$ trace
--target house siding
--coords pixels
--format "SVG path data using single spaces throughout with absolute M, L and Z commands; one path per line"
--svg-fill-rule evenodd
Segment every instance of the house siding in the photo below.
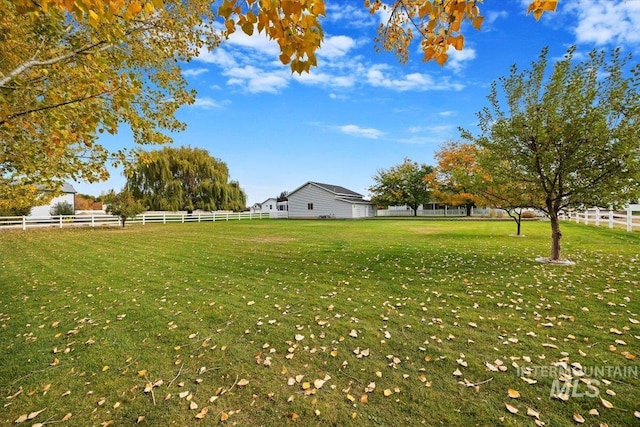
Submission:
M 47 205 L 37 206 L 32 209 L 29 216 L 34 217 L 51 217 L 50 210 L 58 203 L 62 202 L 66 202 L 70 204 L 75 209 L 74 193 L 66 193 L 62 195 L 57 197 L 56 197 Z
M 373 206 L 365 203 L 352 203 L 348 201 L 337 199 L 336 195 L 324 189 L 309 183 L 304 186 L 293 193 L 289 195 L 289 218 L 316 218 L 320 217 L 343 218 L 361 218 L 375 215 L 375 210 Z M 308 209 L 309 203 L 313 203 L 313 210 Z M 369 206 L 369 210 L 367 213 L 367 206 Z
M 277 209 L 277 199 L 273 198 L 270 198 L 265 201 L 262 204 L 260 212 L 265 213 L 275 212 Z

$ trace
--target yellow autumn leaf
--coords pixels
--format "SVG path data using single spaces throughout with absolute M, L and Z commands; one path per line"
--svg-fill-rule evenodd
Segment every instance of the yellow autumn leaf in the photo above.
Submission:
M 520 393 L 516 390 L 510 388 L 509 390 L 508 388 L 508 396 L 511 398 L 516 399 L 520 397 Z
M 196 414 L 195 418 L 198 419 L 202 419 L 205 417 L 209 410 L 209 407 L 205 407 L 197 414 Z
M 224 422 L 224 421 L 228 420 L 229 416 L 229 414 L 225 412 L 222 412 L 220 415 L 220 420 Z
M 243 387 L 249 384 L 249 380 L 242 378 L 244 379 L 239 380 L 236 386 Z

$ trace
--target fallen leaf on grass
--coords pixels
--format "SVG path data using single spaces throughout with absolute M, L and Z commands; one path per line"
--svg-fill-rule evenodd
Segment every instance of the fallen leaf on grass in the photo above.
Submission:
M 205 417 L 209 410 L 209 407 L 205 407 L 197 414 L 196 414 L 195 418 L 198 419 L 202 419 Z
M 241 387 L 245 386 L 249 384 L 249 380 L 243 378 L 239 382 L 238 380 L 237 386 Z
M 600 398 L 602 405 L 606 408 L 610 409 L 614 408 L 614 405 L 606 399 Z
M 537 419 L 539 418 L 539 413 L 531 408 L 528 407 L 527 410 L 527 415 L 531 417 L 533 417 Z
M 508 411 L 513 414 L 519 413 L 518 412 L 518 408 L 508 403 L 505 403 L 505 406 Z
M 580 414 L 576 413 L 574 413 L 573 416 L 574 421 L 581 424 L 585 422 L 585 420 Z
M 508 396 L 511 398 L 516 399 L 520 397 L 520 393 L 516 390 L 512 389 L 508 389 Z

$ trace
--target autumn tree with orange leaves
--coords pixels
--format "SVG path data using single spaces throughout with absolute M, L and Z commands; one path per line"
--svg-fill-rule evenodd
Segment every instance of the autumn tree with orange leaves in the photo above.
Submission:
M 466 210 L 466 215 L 470 217 L 472 207 L 476 206 L 482 199 L 477 190 L 482 184 L 483 178 L 477 163 L 477 149 L 475 145 L 468 143 L 462 143 L 454 141 L 448 141 L 435 155 L 437 165 L 432 173 L 426 176 L 424 180 L 433 193 L 434 199 L 444 204 L 454 206 L 464 206 Z
M 180 106 L 194 102 L 195 94 L 181 74 L 180 64 L 196 57 L 202 49 L 214 49 L 236 30 L 250 35 L 261 33 L 278 43 L 280 50 L 279 60 L 296 73 L 308 72 L 317 62 L 315 54 L 324 38 L 321 20 L 326 14 L 324 0 L 189 0 L 0 0 L 0 170 L 2 193 L 24 202 L 24 195 L 33 194 L 37 184 L 53 188 L 65 180 L 99 181 L 108 177 L 107 164 L 122 162 L 134 155 L 131 151 L 111 151 L 97 141 L 101 133 L 116 133 L 122 125 L 130 126 L 136 144 L 171 142 L 170 134 L 184 129 L 185 124 L 176 119 L 175 113 Z M 482 25 L 481 4 L 475 0 L 397 0 L 388 5 L 376 0 L 363 3 L 372 14 L 385 9 L 390 19 L 379 28 L 379 48 L 396 52 L 401 61 L 406 62 L 411 41 L 419 40 L 426 61 L 446 62 L 449 48 L 464 49 L 462 24 L 469 21 L 476 29 Z M 537 19 L 543 12 L 555 10 L 556 0 L 533 0 L 528 9 Z

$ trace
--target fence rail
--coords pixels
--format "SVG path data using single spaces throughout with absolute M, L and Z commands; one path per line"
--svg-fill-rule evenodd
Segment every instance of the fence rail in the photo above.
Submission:
M 449 216 L 454 217 L 466 215 L 466 210 L 463 208 L 447 208 L 443 209 L 418 209 L 415 216 L 413 209 L 378 209 L 375 216 L 382 217 L 410 217 L 417 216 L 421 217 L 430 216 Z
M 60 228 L 71 227 L 82 227 L 117 226 L 121 225 L 119 217 L 106 214 L 100 213 L 96 214 L 84 214 L 63 216 L 47 217 L 24 216 L 0 217 L 0 229 L 20 229 L 54 227 Z M 269 214 L 265 213 L 243 212 L 236 213 L 232 212 L 199 212 L 190 214 L 179 212 L 165 212 L 161 213 L 146 213 L 138 215 L 134 218 L 127 219 L 126 223 L 140 224 L 163 223 L 211 222 L 220 221 L 264 219 L 269 218 Z
M 565 212 L 561 215 L 561 219 L 574 221 L 577 223 L 582 223 L 586 225 L 605 226 L 609 228 L 620 227 L 624 227 L 629 233 L 635 228 L 640 229 L 640 215 L 633 213 L 640 213 L 640 204 L 633 204 L 628 206 L 624 211 L 616 211 L 609 209 L 597 208 L 597 207 L 584 210 L 585 211 L 571 211 Z

